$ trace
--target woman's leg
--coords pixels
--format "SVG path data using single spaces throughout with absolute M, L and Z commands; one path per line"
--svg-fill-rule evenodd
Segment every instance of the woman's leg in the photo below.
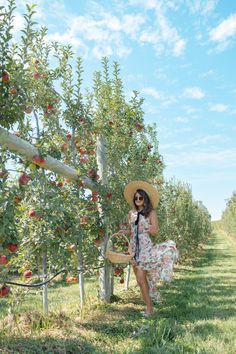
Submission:
M 151 299 L 149 295 L 149 287 L 147 279 L 147 272 L 144 270 L 135 266 L 133 267 L 137 282 L 140 288 L 142 297 L 145 303 L 147 308 L 146 311 L 147 314 L 151 314 L 153 312 L 153 308 Z

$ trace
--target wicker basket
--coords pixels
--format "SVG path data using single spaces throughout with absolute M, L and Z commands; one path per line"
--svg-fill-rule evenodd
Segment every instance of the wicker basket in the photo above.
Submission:
M 133 255 L 131 254 L 118 253 L 114 251 L 110 250 L 109 245 L 109 241 L 108 244 L 108 248 L 105 254 L 105 257 L 108 258 L 111 263 L 129 263 L 133 257 Z M 114 234 L 110 237 L 116 236 L 118 234 Z

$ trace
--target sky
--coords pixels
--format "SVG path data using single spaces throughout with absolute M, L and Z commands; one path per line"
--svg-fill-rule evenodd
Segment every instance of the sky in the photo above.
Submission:
M 145 113 L 144 117 L 145 123 L 156 123 L 159 148 L 166 166 L 164 173 L 167 180 L 171 179 L 188 183 L 191 187 L 194 200 L 202 201 L 209 211 L 214 221 L 220 219 L 227 201 L 236 189 L 236 64 L 236 0 L 230 0 L 92 0 L 40 0 L 30 1 L 16 0 L 17 8 L 14 25 L 15 32 L 21 30 L 24 20 L 22 15 L 26 3 L 34 3 L 38 5 L 35 20 L 48 28 L 48 40 L 55 40 L 62 43 L 71 44 L 75 55 L 82 57 L 84 70 L 84 85 L 91 86 L 93 71 L 101 69 L 101 58 L 106 55 L 110 60 L 119 62 L 127 99 L 133 90 L 137 90 L 144 99 L 143 109 Z M 0 0 L 0 4 L 6 4 L 6 0 Z

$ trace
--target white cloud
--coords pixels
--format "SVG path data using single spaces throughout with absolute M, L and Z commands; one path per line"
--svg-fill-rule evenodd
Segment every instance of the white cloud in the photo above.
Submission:
M 189 8 L 191 13 L 194 14 L 208 15 L 211 12 L 213 12 L 218 2 L 218 0 L 187 0 L 186 3 L 186 4 Z
M 160 92 L 155 89 L 151 87 L 145 87 L 147 88 L 143 88 L 141 92 L 150 96 L 151 96 L 156 99 L 159 100 L 161 99 L 162 95 Z
M 211 151 L 190 151 L 192 150 L 184 148 L 186 150 L 177 154 L 165 154 L 165 161 L 167 165 L 179 167 L 182 166 L 189 166 L 193 164 L 193 163 L 200 168 L 203 166 L 212 166 L 217 164 L 217 166 L 222 168 L 231 167 L 236 167 L 236 149 L 228 149 L 216 151 L 215 150 Z
M 205 95 L 201 88 L 197 87 L 189 87 L 184 90 L 183 95 L 188 98 L 197 99 L 202 99 Z
M 174 119 L 177 123 L 188 123 L 189 121 L 189 119 L 185 117 L 183 117 L 179 116 Z
M 216 112 L 220 113 L 225 112 L 229 109 L 228 108 L 225 104 L 219 103 L 215 104 L 211 104 L 210 107 L 210 111 Z
M 173 96 L 168 96 L 152 87 L 144 87 L 143 89 L 142 87 L 141 93 L 148 95 L 152 97 L 160 102 L 162 106 L 167 106 L 171 105 L 176 102 L 176 98 Z
M 219 25 L 210 31 L 209 34 L 211 40 L 217 42 L 223 42 L 232 37 L 236 35 L 236 13 L 231 15 L 227 18 L 228 19 L 222 21 Z

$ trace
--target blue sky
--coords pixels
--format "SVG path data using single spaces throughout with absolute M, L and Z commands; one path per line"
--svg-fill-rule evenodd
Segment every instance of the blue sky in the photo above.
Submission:
M 37 21 L 49 27 L 48 39 L 71 44 L 75 53 L 84 59 L 84 84 L 90 86 L 94 70 L 100 69 L 100 60 L 103 55 L 119 62 L 126 93 L 128 98 L 132 90 L 138 90 L 144 99 L 145 122 L 149 123 L 156 122 L 160 150 L 166 164 L 165 175 L 168 180 L 172 178 L 188 183 L 192 188 L 194 200 L 201 200 L 211 214 L 213 220 L 219 219 L 228 199 L 236 189 L 236 72 L 235 68 L 236 48 L 236 0 L 113 0 L 109 1 L 71 0 L 34 0 L 38 5 Z M 15 22 L 15 30 L 18 31 L 22 26 L 23 19 L 22 14 L 26 1 L 17 0 L 18 7 Z M 5 0 L 0 0 L 0 4 L 5 4 Z

